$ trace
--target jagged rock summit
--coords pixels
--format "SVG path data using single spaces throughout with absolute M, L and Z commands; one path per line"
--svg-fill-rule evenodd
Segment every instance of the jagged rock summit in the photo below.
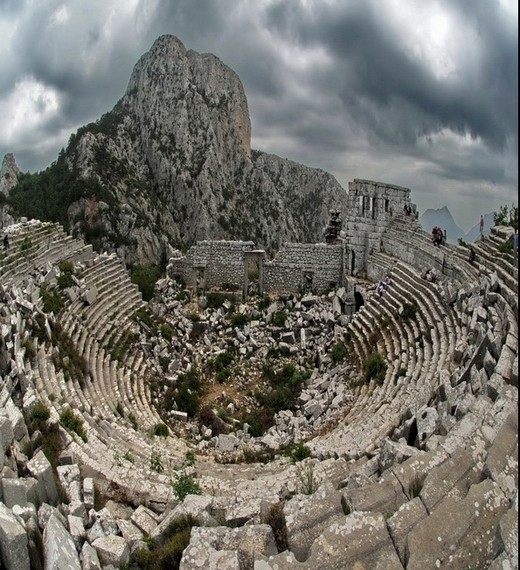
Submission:
M 13 153 L 9 153 L 4 156 L 0 170 L 0 194 L 7 196 L 12 188 L 17 184 L 19 176 L 21 172 L 16 163 Z
M 215 56 L 187 50 L 177 37 L 161 36 L 135 66 L 125 94 L 112 110 L 96 122 L 81 128 L 72 136 L 63 158 L 79 177 L 94 177 L 103 189 L 94 198 L 82 199 L 70 205 L 68 215 L 76 235 L 87 237 L 99 236 L 105 249 L 116 251 L 131 263 L 155 262 L 169 252 L 169 247 L 190 244 L 201 239 L 250 239 L 273 252 L 285 241 L 321 241 L 330 208 L 344 209 L 347 194 L 331 174 L 251 149 L 250 142 L 251 129 L 247 101 L 241 81 L 235 73 Z

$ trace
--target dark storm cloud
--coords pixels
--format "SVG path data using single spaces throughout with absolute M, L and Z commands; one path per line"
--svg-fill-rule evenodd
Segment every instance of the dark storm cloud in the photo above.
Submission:
M 340 94 L 349 115 L 370 128 L 374 135 L 386 141 L 394 140 L 396 135 L 402 143 L 413 144 L 417 138 L 447 128 L 462 135 L 479 136 L 492 147 L 504 148 L 507 140 L 516 136 L 517 109 L 515 104 L 516 92 L 510 83 L 517 75 L 518 58 L 517 38 L 513 33 L 505 34 L 502 20 L 497 3 L 483 1 L 475 3 L 459 2 L 459 9 L 466 8 L 459 15 L 464 19 L 468 10 L 482 42 L 483 57 L 476 67 L 467 66 L 458 77 L 436 78 L 432 72 L 403 49 L 398 30 L 389 29 L 378 7 L 383 5 L 363 1 L 318 6 L 313 10 L 297 10 L 298 1 L 285 1 L 274 4 L 267 17 L 270 26 L 282 36 L 290 36 L 303 47 L 311 45 L 325 46 L 335 58 L 336 66 L 335 72 L 343 78 L 344 84 Z
M 355 177 L 374 178 L 412 187 L 422 205 L 435 207 L 435 187 L 442 201 L 454 183 L 462 195 L 470 185 L 482 199 L 489 191 L 494 199 L 510 202 L 517 185 L 517 101 L 518 31 L 512 0 L 504 10 L 504 0 L 446 0 L 433 3 L 387 0 L 259 0 L 253 3 L 242 0 L 92 0 L 85 4 L 64 0 L 42 0 L 30 2 L 0 0 L 0 66 L 0 109 L 7 118 L 0 127 L 0 152 L 14 152 L 23 169 L 41 168 L 50 163 L 73 131 L 110 110 L 124 93 L 134 64 L 161 34 L 174 34 L 191 50 L 213 53 L 236 72 L 244 85 L 251 115 L 253 147 L 332 171 L 344 186 Z

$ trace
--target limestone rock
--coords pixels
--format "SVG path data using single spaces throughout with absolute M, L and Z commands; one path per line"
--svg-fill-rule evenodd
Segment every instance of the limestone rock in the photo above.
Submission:
M 425 569 L 433 563 L 439 567 L 458 569 L 471 566 L 476 560 L 481 564 L 492 561 L 498 553 L 500 546 L 500 539 L 496 530 L 501 517 L 507 509 L 508 501 L 497 485 L 488 479 L 480 483 L 472 486 L 465 498 L 459 500 L 449 497 L 440 503 L 427 519 L 413 529 L 408 536 L 409 559 L 407 568 L 411 570 Z
M 383 515 L 376 513 L 354 512 L 343 519 L 330 525 L 312 545 L 309 557 L 306 562 L 306 568 L 310 569 L 331 570 L 342 568 L 371 568 L 383 570 L 404 570 L 387 529 Z
M 29 570 L 30 566 L 28 544 L 27 536 L 25 530 L 20 523 L 7 507 L 0 502 L 0 552 L 2 565 L 7 570 Z
M 16 163 L 13 153 L 9 153 L 4 156 L 0 170 L 0 193 L 5 196 L 9 195 L 11 189 L 18 183 L 18 179 L 21 173 L 21 172 Z
M 51 570 L 80 570 L 81 566 L 74 542 L 71 536 L 67 530 L 56 516 L 51 515 L 43 534 L 45 564 L 45 568 Z
M 129 563 L 130 551 L 127 543 L 125 539 L 119 536 L 111 535 L 99 537 L 91 544 L 96 550 L 101 564 L 106 565 L 112 565 L 119 569 Z
M 259 554 L 269 556 L 276 553 L 276 547 L 272 530 L 269 525 L 251 525 L 233 529 L 225 527 L 208 528 L 200 527 L 192 527 L 190 543 L 184 551 L 180 567 L 184 570 L 195 570 L 199 568 L 228 569 L 238 570 L 244 567 L 250 567 L 255 555 Z

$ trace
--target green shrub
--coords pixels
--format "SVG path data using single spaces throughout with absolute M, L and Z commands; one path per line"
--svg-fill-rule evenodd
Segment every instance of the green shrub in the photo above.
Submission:
M 249 323 L 250 321 L 250 317 L 244 314 L 237 313 L 232 316 L 231 321 L 231 325 L 234 327 L 242 327 Z
M 206 307 L 215 309 L 219 308 L 223 305 L 226 300 L 225 294 L 221 292 L 207 292 L 206 295 Z
M 278 552 L 282 552 L 289 549 L 286 523 L 283 508 L 284 507 L 283 503 L 277 503 L 272 506 L 268 512 L 265 518 L 262 522 L 271 526 Z
M 167 425 L 163 423 L 156 423 L 152 428 L 152 434 L 156 436 L 165 437 L 169 436 L 169 430 Z
M 401 319 L 406 320 L 415 319 L 418 308 L 415 304 L 405 304 L 402 310 L 400 315 Z
M 162 323 L 159 327 L 162 337 L 168 341 L 172 340 L 175 333 L 173 328 L 168 324 L 166 323 Z
M 314 469 L 311 463 L 306 463 L 302 468 L 297 471 L 297 474 L 299 482 L 299 492 L 306 495 L 311 495 L 315 493 L 319 485 L 317 480 L 314 474 Z
M 164 470 L 164 466 L 163 464 L 161 454 L 154 450 L 151 452 L 150 461 L 150 469 L 158 473 L 162 473 Z
M 68 408 L 64 408 L 60 414 L 60 423 L 67 429 L 77 434 L 85 443 L 89 441 L 83 427 L 83 421 L 80 417 L 76 416 L 72 410 Z
M 46 313 L 53 313 L 56 315 L 61 311 L 65 304 L 64 298 L 62 296 L 58 291 L 54 290 L 50 290 L 42 286 L 40 289 L 40 295 L 43 301 L 43 311 Z
M 345 345 L 341 342 L 336 342 L 332 347 L 330 353 L 333 362 L 336 363 L 343 361 L 347 355 L 347 350 Z
M 124 409 L 121 403 L 118 401 L 116 405 L 116 411 L 119 416 L 123 417 L 125 416 Z
M 50 417 L 50 411 L 48 407 L 39 399 L 34 405 L 32 409 L 31 408 L 30 419 L 39 423 L 48 420 Z
M 311 449 L 302 442 L 298 443 L 293 445 L 288 448 L 288 454 L 291 459 L 294 463 L 301 461 L 311 456 Z
M 367 358 L 364 363 L 365 380 L 368 382 L 372 379 L 375 379 L 377 383 L 381 384 L 383 383 L 387 367 L 387 365 L 382 356 L 379 353 L 375 352 L 370 354 Z
M 159 267 L 155 265 L 140 265 L 135 267 L 131 270 L 130 275 L 131 281 L 137 285 L 145 301 L 150 301 L 153 297 L 155 284 L 162 274 Z
M 28 338 L 24 341 L 23 346 L 25 350 L 25 356 L 30 359 L 34 359 L 36 355 L 36 352 L 34 344 L 31 338 Z
M 133 428 L 133 429 L 137 431 L 138 427 L 138 423 L 136 418 L 134 414 L 133 413 L 129 413 L 127 417 L 128 420 Z
M 175 399 L 178 406 L 179 410 L 183 411 L 187 413 L 189 417 L 194 418 L 198 410 L 199 404 L 199 397 L 196 392 L 186 387 L 182 387 L 179 391 Z
M 31 249 L 32 245 L 32 240 L 30 236 L 26 235 L 23 239 L 20 245 L 20 251 L 25 254 L 26 253 Z
M 274 326 L 279 327 L 283 327 L 288 317 L 287 313 L 284 311 L 278 311 L 274 313 L 273 312 L 271 323 Z
M 179 568 L 183 552 L 190 542 L 191 528 L 198 525 L 198 521 L 189 515 L 173 521 L 168 528 L 166 541 L 163 545 L 158 546 L 150 539 L 147 541 L 149 545 L 147 549 L 142 549 L 138 551 L 135 557 L 137 568 L 145 570 L 175 570 Z
M 134 318 L 139 320 L 144 324 L 151 329 L 155 328 L 155 323 L 154 319 L 146 309 L 142 308 L 136 311 L 134 315 Z
M 181 501 L 188 495 L 201 495 L 202 491 L 198 483 L 194 480 L 193 476 L 189 475 L 184 472 L 181 472 L 172 483 L 172 488 L 174 493 L 177 498 Z
M 39 428 L 42 434 L 41 448 L 44 454 L 54 469 L 60 464 L 60 455 L 63 450 L 63 443 L 58 424 L 40 424 Z
M 57 279 L 59 289 L 64 289 L 73 286 L 74 282 L 72 278 L 74 271 L 74 265 L 71 261 L 67 260 L 63 260 L 58 265 L 60 272 L 60 274 Z
M 514 229 L 518 229 L 518 205 L 513 203 L 510 207 L 506 205 L 500 206 L 499 211 L 493 213 L 494 225 L 499 225 L 510 226 L 514 228 Z

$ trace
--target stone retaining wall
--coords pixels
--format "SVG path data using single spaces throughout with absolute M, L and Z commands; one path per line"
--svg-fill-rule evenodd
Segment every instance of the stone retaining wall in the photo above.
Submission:
M 372 253 L 381 251 L 383 244 L 382 237 L 394 218 L 402 213 L 405 207 L 415 212 L 416 208 L 410 201 L 410 189 L 399 186 L 367 180 L 356 179 L 348 185 L 347 211 L 343 212 L 344 228 L 339 245 L 286 243 L 271 262 L 264 262 L 261 288 L 265 291 L 284 291 L 297 292 L 308 287 L 310 280 L 315 291 L 323 291 L 334 285 L 342 285 L 344 274 L 356 275 L 360 271 L 366 271 L 369 257 Z M 202 288 L 221 287 L 225 284 L 232 284 L 243 290 L 247 287 L 244 252 L 256 250 L 253 242 L 229 241 L 203 241 L 190 248 L 185 257 L 171 258 L 168 272 L 171 277 L 182 277 L 188 286 Z M 415 213 L 409 219 L 415 222 Z
M 308 244 L 286 243 L 282 248 L 273 261 L 265 262 L 259 257 L 257 263 L 261 264 L 262 287 L 265 292 L 283 291 L 296 292 L 305 288 L 306 284 L 312 284 L 312 289 L 319 291 L 343 284 L 344 262 L 345 255 L 343 243 L 333 245 L 323 244 Z M 171 259 L 168 268 L 168 274 L 172 277 L 182 277 L 187 286 L 202 288 L 222 287 L 226 285 L 234 285 L 238 289 L 243 289 L 247 271 L 254 268 L 246 268 L 246 252 L 264 253 L 254 249 L 254 242 L 228 241 L 204 241 L 198 243 L 189 250 L 185 256 Z
M 264 291 L 298 291 L 305 288 L 308 274 L 313 289 L 320 291 L 343 284 L 344 262 L 344 244 L 335 245 L 321 244 L 297 244 L 289 243 L 284 245 L 274 260 L 264 265 Z

